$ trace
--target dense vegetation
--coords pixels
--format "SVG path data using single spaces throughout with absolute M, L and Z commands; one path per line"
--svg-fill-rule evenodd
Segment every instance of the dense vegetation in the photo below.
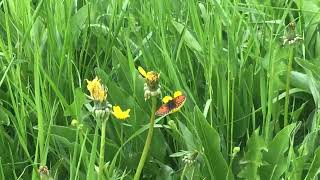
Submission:
M 151 148 L 143 168 L 141 179 L 306 179 L 316 179 L 320 166 L 319 132 L 320 122 L 320 6 L 319 0 L 241 0 L 212 0 L 208 1 L 176 0 L 0 0 L 0 179 L 97 179 L 101 157 L 100 149 L 102 132 L 106 132 L 105 138 L 103 175 L 105 179 L 133 179 L 143 150 L 153 109 L 151 99 L 144 100 L 144 79 L 137 70 L 140 65 L 147 71 L 160 72 L 161 95 L 156 98 L 156 108 L 160 107 L 162 98 L 179 90 L 188 98 L 180 110 L 164 117 L 156 117 Z M 108 90 L 107 102 L 130 110 L 130 117 L 121 121 L 110 115 L 104 131 L 96 117 L 92 113 L 92 105 L 86 85 L 97 76 Z M 46 167 L 50 173 L 46 177 Z

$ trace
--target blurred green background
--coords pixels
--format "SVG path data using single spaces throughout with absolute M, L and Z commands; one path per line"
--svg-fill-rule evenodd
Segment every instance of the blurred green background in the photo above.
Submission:
M 182 90 L 188 99 L 180 111 L 163 118 L 156 119 L 155 132 L 150 153 L 140 179 L 313 179 L 317 177 L 320 165 L 319 135 L 320 121 L 320 25 L 320 4 L 318 0 L 241 0 L 210 0 L 206 1 L 178 0 L 0 0 L 0 179 L 39 179 L 37 170 L 41 164 L 49 167 L 51 179 L 96 179 L 97 174 L 95 168 L 98 160 L 100 131 L 97 123 L 88 110 L 86 94 L 86 80 L 98 76 L 108 88 L 108 99 L 112 104 L 131 109 L 130 118 L 123 122 L 112 118 L 107 125 L 107 142 L 105 153 L 108 179 L 132 179 L 141 155 L 146 136 L 152 103 L 143 99 L 143 80 L 136 69 L 140 65 L 148 71 L 154 70 L 161 73 L 162 96 L 171 95 L 177 90 Z M 291 44 L 283 44 L 285 38 L 292 40 L 291 34 L 294 38 L 298 34 L 304 39 Z M 75 127 L 70 125 L 73 118 L 83 125 Z M 192 159 L 191 164 L 184 161 L 187 156 Z M 240 147 L 240 152 L 234 152 L 234 147 Z M 290 30 L 289 22 L 296 22 Z

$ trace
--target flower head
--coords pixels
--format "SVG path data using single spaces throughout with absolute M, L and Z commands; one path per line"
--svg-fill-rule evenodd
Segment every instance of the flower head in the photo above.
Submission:
M 138 69 L 138 70 L 143 77 L 145 78 L 149 81 L 157 81 L 159 78 L 160 76 L 161 75 L 156 72 L 152 71 L 146 72 L 143 68 L 139 66 Z
M 77 126 L 79 125 L 79 121 L 75 119 L 74 118 L 71 122 L 71 125 L 76 127 Z
M 145 93 L 144 94 L 145 100 L 149 99 L 152 96 L 159 96 L 157 95 L 161 94 L 160 86 L 159 84 L 160 74 L 154 71 L 152 71 L 146 72 L 143 68 L 139 66 L 138 69 L 139 72 L 144 79 L 145 79 L 146 83 L 144 85 L 144 89 Z
M 44 178 L 49 176 L 49 170 L 47 166 L 40 166 L 38 170 L 38 171 L 40 175 L 41 179 L 45 179 Z
M 113 110 L 112 113 L 116 118 L 120 120 L 124 120 L 128 118 L 129 116 L 130 118 L 129 111 L 130 113 L 130 109 L 128 109 L 124 111 L 121 111 L 123 110 L 119 107 L 121 106 L 113 106 Z
M 93 100 L 97 101 L 102 102 L 107 99 L 107 91 L 104 86 L 100 83 L 101 80 L 96 77 L 92 81 L 86 80 L 88 84 L 87 83 L 87 88 L 90 93 L 90 96 Z
M 296 25 L 294 21 L 288 24 L 288 29 L 287 27 L 285 35 L 281 37 L 282 41 L 282 45 L 288 44 L 289 45 L 294 44 L 299 41 L 304 39 L 298 34 L 296 34 L 296 30 L 295 29 Z
M 112 105 L 107 102 L 107 105 L 104 107 L 98 106 L 97 108 L 95 105 L 95 108 L 93 112 L 94 116 L 98 119 L 103 120 L 108 120 L 109 118 L 110 113 L 110 109 Z
M 234 158 L 239 151 L 240 153 L 240 147 L 235 147 L 234 146 L 232 155 Z
M 160 74 L 154 71 L 152 71 L 146 72 L 143 68 L 139 66 L 138 69 L 138 70 L 142 76 L 146 79 L 146 82 L 148 86 L 151 90 L 156 90 L 158 88 L 159 82 Z
M 195 150 L 193 151 L 187 151 L 185 155 L 183 156 L 182 161 L 185 163 L 189 165 L 193 164 L 196 160 L 197 156 L 198 158 L 199 152 Z

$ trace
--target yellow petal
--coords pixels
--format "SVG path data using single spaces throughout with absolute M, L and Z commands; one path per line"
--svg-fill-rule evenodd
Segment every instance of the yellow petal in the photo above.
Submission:
M 165 96 L 162 100 L 163 103 L 166 103 L 173 99 L 171 96 Z
M 146 71 L 140 66 L 138 68 L 139 73 L 145 78 L 147 75 Z
M 120 120 L 124 120 L 129 117 L 130 117 L 129 112 L 130 114 L 130 109 L 128 109 L 124 111 L 121 111 L 123 110 L 119 107 L 121 106 L 113 106 L 113 110 L 112 114 L 118 119 Z
M 102 102 L 103 101 L 107 98 L 107 92 L 106 90 L 100 82 L 101 80 L 96 77 L 92 81 L 86 80 L 87 82 L 87 88 L 90 93 L 91 98 L 94 100 Z
M 120 106 L 113 106 L 112 109 L 113 107 L 113 112 L 120 112 L 121 110 Z
M 182 92 L 181 91 L 177 91 L 175 92 L 174 93 L 174 98 L 175 98 L 182 95 Z
M 146 75 L 146 79 L 151 82 L 155 82 L 159 80 L 160 74 L 158 74 L 158 73 L 154 71 L 149 71 L 151 72 L 147 72 Z

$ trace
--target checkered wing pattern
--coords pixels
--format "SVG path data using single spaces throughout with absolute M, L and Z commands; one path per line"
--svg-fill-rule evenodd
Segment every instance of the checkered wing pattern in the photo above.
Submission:
M 173 111 L 178 109 L 182 107 L 186 99 L 186 96 L 182 95 L 179 96 L 171 100 L 165 104 L 164 104 L 156 111 L 155 115 L 160 116 L 164 116 L 173 112 Z

